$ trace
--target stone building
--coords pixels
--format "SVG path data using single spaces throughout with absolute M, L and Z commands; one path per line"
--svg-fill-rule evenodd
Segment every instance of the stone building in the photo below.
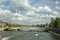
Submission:
M 6 23 L 5 22 L 1 22 L 0 20 L 0 28 L 2 28 L 6 26 Z

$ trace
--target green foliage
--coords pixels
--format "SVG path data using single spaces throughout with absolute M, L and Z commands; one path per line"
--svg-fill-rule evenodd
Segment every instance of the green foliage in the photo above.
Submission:
M 54 28 L 54 24 L 55 20 L 52 18 L 51 17 L 51 21 L 49 25 L 50 28 Z
M 60 18 L 55 18 L 57 19 L 51 18 L 51 21 L 49 25 L 50 28 L 55 28 L 59 30 L 60 30 Z
M 45 27 L 49 25 L 47 24 L 39 24 L 35 25 L 32 25 L 32 27 Z
M 20 27 L 22 25 L 18 24 L 8 23 L 6 23 L 6 26 L 11 27 Z

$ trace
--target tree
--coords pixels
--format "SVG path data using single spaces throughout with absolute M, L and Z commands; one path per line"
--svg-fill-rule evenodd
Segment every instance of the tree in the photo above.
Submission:
M 57 19 L 51 18 L 51 21 L 49 25 L 51 29 L 52 28 L 60 30 L 60 18 L 55 18 Z
M 57 28 L 58 26 L 59 18 L 56 18 L 54 22 L 54 28 Z
M 54 18 L 51 18 L 51 21 L 49 25 L 50 28 L 54 28 L 54 24 L 55 20 Z

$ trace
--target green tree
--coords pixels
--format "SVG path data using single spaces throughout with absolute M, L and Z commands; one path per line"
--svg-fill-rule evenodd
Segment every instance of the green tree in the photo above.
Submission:
M 60 18 L 55 18 L 57 19 L 52 18 L 50 24 L 49 23 L 50 28 L 54 28 L 60 30 Z
M 54 28 L 54 24 L 55 20 L 54 18 L 51 18 L 51 21 L 49 25 L 50 28 Z

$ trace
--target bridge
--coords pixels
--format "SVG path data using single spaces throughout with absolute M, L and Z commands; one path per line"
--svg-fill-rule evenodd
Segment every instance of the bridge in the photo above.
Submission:
M 22 30 L 26 31 L 33 30 L 45 30 L 45 28 L 33 27 L 10 27 L 10 29 L 18 31 L 16 30 Z
M 0 30 L 4 30 L 7 29 L 12 30 L 16 30 L 17 32 L 18 28 L 20 30 L 45 30 L 45 28 L 35 27 L 7 27 L 9 28 L 5 27 L 7 28 L 0 28 Z

